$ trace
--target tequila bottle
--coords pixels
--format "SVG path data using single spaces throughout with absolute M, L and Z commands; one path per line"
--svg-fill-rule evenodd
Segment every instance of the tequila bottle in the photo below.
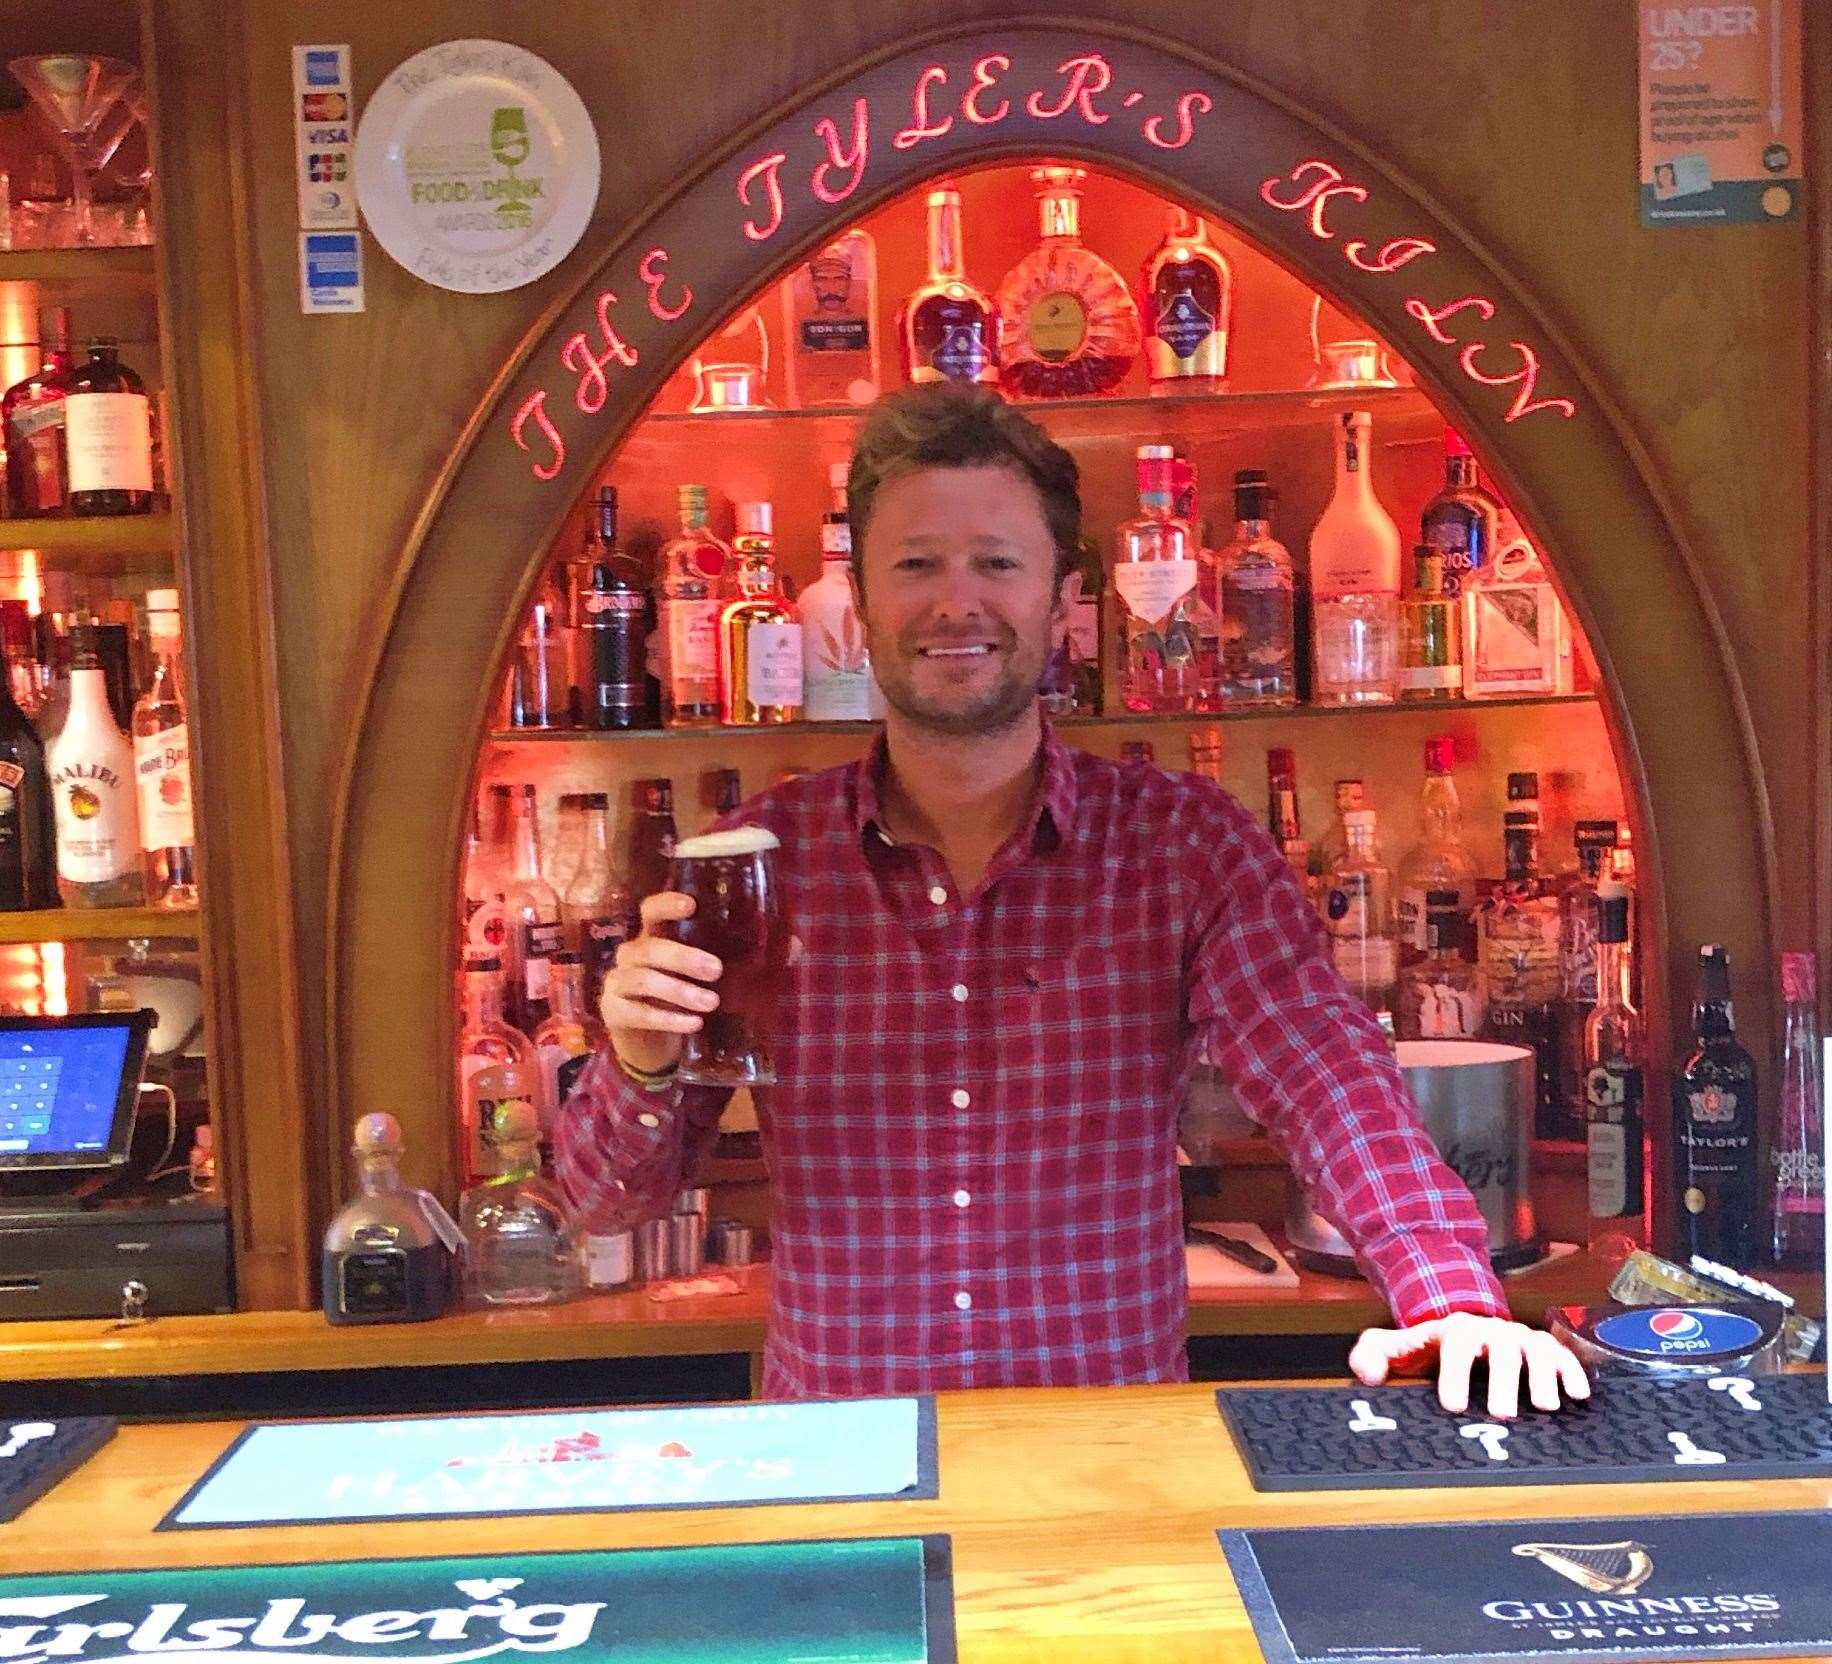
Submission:
M 789 403 L 801 407 L 869 405 L 881 392 L 877 327 L 877 274 L 875 244 L 869 233 L 856 227 L 819 250 L 809 261 L 795 268 L 781 288 Z
M 1118 528 L 1116 556 L 1111 578 L 1121 698 L 1127 710 L 1187 712 L 1206 708 L 1200 673 L 1200 644 L 1190 608 L 1200 571 L 1187 525 L 1173 516 L 1172 471 L 1174 456 L 1169 446 L 1147 445 L 1137 451 L 1140 516 Z
M 1402 964 L 1416 960 L 1428 951 L 1426 910 L 1428 893 L 1441 890 L 1453 894 L 1457 913 L 1456 935 L 1458 950 L 1463 952 L 1476 899 L 1476 870 L 1461 835 L 1460 804 L 1453 777 L 1455 740 L 1444 736 L 1425 742 L 1425 779 L 1420 801 L 1422 838 L 1401 862 L 1399 873 L 1399 935 Z
M 690 484 L 679 487 L 680 532 L 660 552 L 662 644 L 660 669 L 669 726 L 711 726 L 720 720 L 719 663 L 719 620 L 723 583 L 732 551 L 708 529 L 708 497 L 705 485 Z
M 1462 950 L 1465 920 L 1458 891 L 1451 889 L 1431 889 L 1425 893 L 1424 926 L 1425 948 L 1418 958 L 1400 970 L 1395 1013 L 1396 1036 L 1401 1039 L 1473 1039 L 1479 1035 L 1486 1013 L 1486 992 L 1481 971 L 1464 957 Z
M 472 958 L 466 962 L 463 979 L 465 1022 L 458 1041 L 458 1083 L 464 1170 L 467 1183 L 501 1171 L 498 1119 L 502 1106 L 516 1100 L 538 1107 L 541 1093 L 540 1065 L 529 1040 L 502 1020 L 501 964 L 493 958 Z
M 181 641 L 177 590 L 161 589 L 147 593 L 148 633 L 155 666 L 151 680 L 133 708 L 131 721 L 146 899 L 151 905 L 177 908 L 197 905 L 198 892 L 187 717 L 180 682 Z
M 1297 702 L 1292 561 L 1287 549 L 1271 535 L 1270 518 L 1274 497 L 1263 470 L 1240 470 L 1234 476 L 1234 532 L 1229 544 L 1216 555 L 1219 572 L 1220 693 L 1223 703 L 1232 706 L 1289 706 Z
M 1326 705 L 1392 703 L 1398 690 L 1400 546 L 1396 527 L 1374 496 L 1371 480 L 1370 419 L 1367 411 L 1343 412 L 1336 424 L 1336 489 L 1311 535 L 1309 561 L 1313 611 L 1314 703 Z
M 1497 501 L 1480 483 L 1478 467 L 1467 443 L 1454 429 L 1446 428 L 1443 437 L 1446 477 L 1444 488 L 1428 502 L 1421 514 L 1422 543 L 1442 556 L 1443 593 L 1454 601 L 1471 575 L 1489 563 L 1495 551 L 1500 511 Z
M 1641 1242 L 1645 1229 L 1644 1076 L 1645 1038 L 1642 1020 L 1631 995 L 1628 960 L 1631 902 L 1626 887 L 1607 877 L 1599 884 L 1597 919 L 1597 1002 L 1587 1018 L 1582 1039 L 1591 1253 L 1608 1263 L 1620 1262 Z
M 562 1200 L 554 1186 L 540 1175 L 538 1164 L 538 1129 L 534 1109 L 523 1101 L 504 1104 L 498 1116 L 501 1171 L 466 1190 L 461 1200 L 460 1219 L 467 1247 L 468 1286 L 471 1297 L 485 1304 L 537 1304 L 565 1300 L 576 1292 L 578 1273 L 576 1251 Z
M 325 1234 L 322 1255 L 322 1304 L 326 1318 L 335 1325 L 427 1320 L 441 1316 L 450 1302 L 453 1276 L 453 1251 L 463 1241 L 441 1206 L 428 1192 L 403 1185 L 399 1169 L 403 1143 L 400 1126 L 392 1114 L 376 1113 L 364 1116 L 355 1127 L 352 1152 L 357 1157 L 360 1192 L 336 1214 Z
M 724 722 L 734 725 L 773 725 L 801 719 L 804 695 L 803 634 L 798 608 L 783 595 L 776 570 L 771 507 L 768 503 L 743 503 L 737 509 L 739 532 L 735 541 L 737 597 L 722 610 L 719 629 L 720 667 Z
M 516 802 L 511 867 L 505 890 L 505 910 L 510 950 L 508 963 L 513 1021 L 526 1033 L 531 1033 L 549 1013 L 550 958 L 564 945 L 558 897 L 542 872 L 535 786 L 523 784 Z
M 899 309 L 897 327 L 905 377 L 914 385 L 945 380 L 998 385 L 1000 356 L 999 316 L 988 296 L 966 280 L 961 230 L 961 204 L 958 190 L 946 181 L 930 191 L 927 200 L 927 271 L 924 280 Z
M 1375 814 L 1370 810 L 1349 810 L 1343 817 L 1347 848 L 1330 873 L 1323 917 L 1335 966 L 1352 992 L 1373 1010 L 1391 1012 L 1397 971 L 1397 950 L 1392 917 L 1392 874 L 1379 858 L 1374 844 Z
M 1006 277 L 998 289 L 1003 387 L 1021 398 L 1047 399 L 1105 394 L 1120 385 L 1141 350 L 1139 312 L 1119 273 L 1080 242 L 1080 201 L 1086 169 L 1054 166 L 1033 170 L 1040 216 L 1040 243 Z
M 1694 1008 L 1694 1048 L 1674 1080 L 1673 1116 L 1677 1134 L 1682 1249 L 1739 1271 L 1754 1268 L 1758 1258 L 1760 1197 L 1757 1139 L 1760 1122 L 1757 1072 L 1752 1056 L 1736 1039 L 1727 951 L 1713 944 L 1700 949 L 1698 990 Z
M 1438 702 L 1454 700 L 1460 695 L 1463 674 L 1460 608 L 1447 592 L 1443 552 L 1421 544 L 1414 549 L 1414 583 L 1402 606 L 1403 639 L 1399 697 L 1406 702 Z
M 1817 1271 L 1823 1267 L 1825 1251 L 1825 1189 L 1823 1105 L 1820 1080 L 1821 1054 L 1817 1023 L 1816 960 L 1810 953 L 1783 953 L 1781 971 L 1786 1017 L 1778 1124 L 1775 1147 L 1774 1264 L 1785 1269 Z
M 1232 297 L 1232 274 L 1227 260 L 1208 238 L 1202 218 L 1175 205 L 1168 210 L 1166 237 L 1145 263 L 1141 277 L 1141 309 L 1145 322 L 1145 347 L 1153 394 L 1222 392 L 1226 385 Z

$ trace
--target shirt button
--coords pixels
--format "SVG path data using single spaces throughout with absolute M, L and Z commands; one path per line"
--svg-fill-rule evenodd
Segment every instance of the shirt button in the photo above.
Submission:
M 944 906 L 947 900 L 947 891 L 943 886 L 935 885 L 928 892 L 929 899 L 935 906 Z
M 952 987 L 951 996 L 956 1003 L 965 1003 L 969 997 L 969 990 L 965 984 L 957 983 Z
M 954 1192 L 952 1200 L 957 1208 L 965 1209 L 970 1205 L 971 1199 L 970 1193 L 963 1188 Z
M 645 1128 L 652 1130 L 660 1126 L 659 1118 L 654 1114 L 647 1111 L 638 1116 L 638 1123 Z
M 955 1089 L 951 1095 L 951 1102 L 956 1109 L 963 1109 L 969 1107 L 971 1100 L 971 1094 L 966 1089 Z
M 958 1310 L 965 1311 L 971 1308 L 972 1302 L 971 1295 L 965 1290 L 957 1292 L 954 1296 L 954 1304 Z

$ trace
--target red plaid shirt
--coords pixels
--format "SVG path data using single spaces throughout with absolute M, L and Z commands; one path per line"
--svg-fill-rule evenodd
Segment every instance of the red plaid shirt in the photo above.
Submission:
M 1219 1065 L 1404 1323 L 1462 1310 L 1506 1316 L 1475 1203 L 1423 1132 L 1379 1027 L 1332 969 L 1320 925 L 1275 844 L 1234 798 L 1205 779 L 1073 752 L 1046 730 L 1044 778 L 1028 818 L 964 896 L 936 850 L 892 842 L 877 820 L 884 742 L 864 761 L 783 784 L 729 818 L 768 825 L 781 838 L 784 897 L 805 953 L 788 974 L 777 1032 L 778 1085 L 755 1094 L 773 1195 L 771 1305 L 763 1384 L 768 1396 L 876 1394 L 996 1385 L 1112 1384 L 1183 1379 L 1187 1290 L 1174 1136 L 1187 1078 L 1201 1055 Z M 557 1129 L 557 1172 L 585 1217 L 631 1220 L 664 1212 L 712 1142 L 727 1093 L 701 1087 L 635 1088 L 603 1052 L 584 1071 Z

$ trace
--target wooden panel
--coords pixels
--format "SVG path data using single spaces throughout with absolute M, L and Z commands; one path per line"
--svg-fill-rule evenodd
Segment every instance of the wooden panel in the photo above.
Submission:
M 20 913 L 0 912 L 0 943 L 123 941 L 136 938 L 159 939 L 189 939 L 199 935 L 199 916 L 196 909 L 141 908 L 67 909 Z
M 27 519 L 0 518 L 0 551 L 35 550 L 54 559 L 60 567 L 90 562 L 137 560 L 169 565 L 175 538 L 175 522 L 169 513 L 131 516 Z

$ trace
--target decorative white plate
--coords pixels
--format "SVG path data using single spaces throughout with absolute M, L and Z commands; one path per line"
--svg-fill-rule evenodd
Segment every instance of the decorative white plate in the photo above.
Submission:
M 550 270 L 576 246 L 596 206 L 600 176 L 600 149 L 587 109 L 569 83 L 543 59 L 508 43 L 470 38 L 429 47 L 397 66 L 370 99 L 357 129 L 354 154 L 358 198 L 369 228 L 390 256 L 414 275 L 443 288 L 466 293 L 494 293 L 527 284 Z

